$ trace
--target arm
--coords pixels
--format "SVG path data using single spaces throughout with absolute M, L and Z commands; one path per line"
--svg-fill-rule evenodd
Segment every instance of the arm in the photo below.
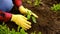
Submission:
M 14 22 L 18 25 L 22 27 L 22 28 L 26 30 L 30 28 L 31 28 L 31 22 L 27 21 L 27 18 L 22 15 L 18 14 L 18 15 L 7 13 L 3 11 L 0 11 L 0 21 L 2 21 L 6 22 L 10 20 Z M 14 0 L 18 2 L 16 3 L 17 5 L 19 8 L 20 4 L 17 4 L 18 3 L 21 1 L 17 0 L 19 1 L 16 0 Z M 3 8 L 4 8 L 4 7 L 3 6 Z M 1 9 L 0 8 L 0 10 L 1 10 Z
M 22 0 L 15 0 L 14 2 L 17 7 L 20 7 L 22 4 Z
M 19 11 L 23 14 L 27 14 L 25 13 L 27 12 L 22 4 L 22 0 L 14 0 L 14 4 L 18 7 Z
M 32 15 L 37 18 L 38 18 L 38 16 L 30 10 L 26 8 L 24 8 L 24 6 L 22 4 L 22 0 L 15 0 L 16 7 L 17 5 L 19 7 L 19 11 L 23 14 L 27 14 L 28 12 L 28 10 L 31 14 Z
M 10 20 L 14 22 L 18 25 L 22 27 L 22 28 L 26 30 L 30 28 L 31 28 L 31 22 L 27 21 L 27 18 L 23 16 L 18 14 L 18 15 L 8 13 L 1 11 L 0 12 L 0 21 L 2 21 L 6 22 Z
M 0 12 L 0 21 L 2 21 L 6 22 L 10 20 L 12 16 L 12 14 L 1 11 Z

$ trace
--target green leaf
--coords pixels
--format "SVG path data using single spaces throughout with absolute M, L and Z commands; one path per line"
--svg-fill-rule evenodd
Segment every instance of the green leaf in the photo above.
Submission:
M 22 34 L 28 34 L 23 30 L 25 29 L 21 29 L 20 32 Z
M 31 17 L 31 15 L 27 15 L 28 21 Z
M 35 0 L 34 5 L 36 6 L 40 4 L 40 0 Z
M 29 0 L 27 2 L 27 3 L 31 4 L 33 3 Z
M 17 30 L 18 30 L 19 33 L 20 26 L 19 25 Z
M 11 32 L 10 29 L 8 27 L 7 28 L 5 24 L 1 24 L 3 25 L 0 25 L 0 34 L 28 34 L 22 29 L 21 28 L 20 32 L 16 32 L 13 28 Z
M 27 15 L 28 21 L 31 17 L 31 11 L 29 9 L 27 12 Z
M 60 4 L 53 4 L 53 7 L 51 7 L 51 10 L 58 11 L 60 10 Z
M 40 34 L 41 34 L 41 32 L 37 33 Z
M 36 23 L 36 19 L 33 15 L 32 17 L 32 21 L 35 23 Z

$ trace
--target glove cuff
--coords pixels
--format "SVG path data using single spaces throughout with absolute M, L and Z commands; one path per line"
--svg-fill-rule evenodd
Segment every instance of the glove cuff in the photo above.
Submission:
M 12 14 L 12 16 L 11 21 L 15 21 L 17 19 L 18 15 L 16 15 Z
M 11 20 L 12 22 L 15 17 L 15 15 L 13 13 L 12 16 Z

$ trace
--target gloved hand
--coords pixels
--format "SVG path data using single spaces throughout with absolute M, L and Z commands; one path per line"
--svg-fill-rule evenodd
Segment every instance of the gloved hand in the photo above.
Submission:
M 14 15 L 13 13 L 11 21 L 15 22 L 15 23 L 21 27 L 26 30 L 30 28 L 31 28 L 31 24 L 28 20 L 27 22 L 27 18 L 22 15 Z
M 26 8 L 25 9 L 22 5 L 21 7 L 20 5 L 19 10 L 22 14 L 27 14 L 29 11 L 30 15 L 32 15 L 37 18 L 38 18 L 38 16 L 30 10 Z

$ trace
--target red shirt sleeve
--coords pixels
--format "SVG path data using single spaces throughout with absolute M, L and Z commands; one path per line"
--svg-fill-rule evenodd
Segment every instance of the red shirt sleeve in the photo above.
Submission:
M 18 7 L 22 5 L 22 0 L 16 0 L 14 1 L 16 5 L 17 7 L 18 5 Z
M 2 21 L 6 22 L 10 20 L 12 16 L 12 14 L 1 11 L 0 12 L 0 21 Z

